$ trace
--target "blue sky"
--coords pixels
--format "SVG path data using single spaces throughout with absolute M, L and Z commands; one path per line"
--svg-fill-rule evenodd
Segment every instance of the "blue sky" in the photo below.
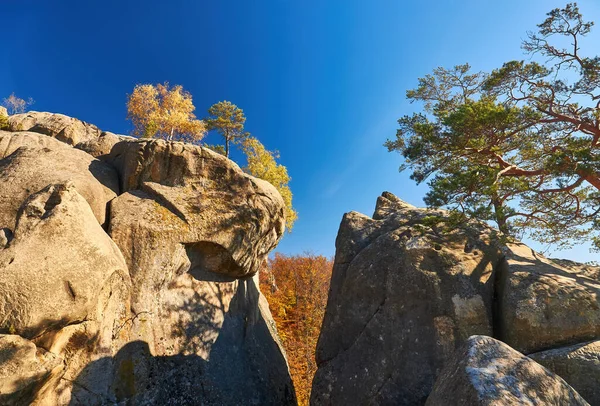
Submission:
M 491 70 L 507 60 L 523 58 L 519 45 L 526 32 L 542 21 L 549 10 L 566 4 L 555 0 L 502 1 L 476 0 L 403 1 L 381 0 L 168 1 L 49 1 L 3 0 L 0 21 L 4 30 L 0 60 L 0 97 L 13 93 L 36 100 L 33 110 L 58 112 L 86 120 L 114 133 L 129 133 L 130 125 L 126 120 L 126 96 L 137 83 L 178 83 L 192 93 L 199 117 L 216 101 L 229 100 L 245 110 L 248 129 L 270 149 L 277 149 L 292 178 L 291 185 L 299 218 L 292 234 L 285 236 L 277 250 L 286 253 L 313 252 L 332 256 L 338 226 L 344 212 L 353 210 L 372 215 L 377 196 L 386 189 L 412 204 L 421 205 L 426 186 L 418 187 L 398 170 L 400 155 L 386 152 L 382 142 L 395 134 L 397 118 L 419 108 L 406 102 L 405 91 L 416 86 L 417 79 L 435 68 L 469 62 L 477 70 Z M 583 245 L 554 255 L 582 261 L 598 259 Z M 600 22 L 600 2 L 587 0 L 578 2 L 584 17 Z M 598 40 L 587 43 L 589 55 L 599 55 Z M 217 143 L 219 138 L 210 135 L 206 142 Z M 600 37 L 600 26 L 591 35 Z

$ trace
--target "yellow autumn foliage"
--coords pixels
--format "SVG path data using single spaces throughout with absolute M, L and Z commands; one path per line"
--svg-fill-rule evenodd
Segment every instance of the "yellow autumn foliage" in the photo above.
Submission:
M 276 163 L 277 153 L 268 151 L 260 141 L 253 137 L 248 137 L 243 142 L 242 147 L 247 159 L 247 166 L 244 168 L 249 174 L 267 181 L 273 185 L 279 192 L 283 198 L 285 205 L 286 229 L 290 232 L 297 218 L 297 214 L 292 205 L 292 193 L 289 184 L 291 178 L 288 174 L 286 166 Z
M 190 141 L 196 141 L 202 139 L 206 132 L 205 122 L 196 118 L 193 112 L 195 108 L 192 101 L 192 96 L 179 85 L 170 88 L 168 83 L 155 85 L 149 84 L 139 84 L 135 86 L 133 93 L 129 95 L 127 105 L 128 117 L 132 122 L 134 127 L 133 134 L 140 137 L 160 137 L 168 140 L 179 139 Z

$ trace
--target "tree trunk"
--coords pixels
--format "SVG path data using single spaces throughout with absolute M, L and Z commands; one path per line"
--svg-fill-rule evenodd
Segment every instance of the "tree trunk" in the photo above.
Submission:
M 600 190 L 600 178 L 598 174 L 593 174 L 595 175 L 589 175 L 584 177 L 584 179 L 594 187 L 599 190 Z
M 228 159 L 229 155 L 229 140 L 227 137 L 225 140 L 225 155 Z
M 494 207 L 494 212 L 497 224 L 500 231 L 506 236 L 510 235 L 506 217 L 504 210 L 503 205 L 498 196 L 492 196 L 492 203 Z

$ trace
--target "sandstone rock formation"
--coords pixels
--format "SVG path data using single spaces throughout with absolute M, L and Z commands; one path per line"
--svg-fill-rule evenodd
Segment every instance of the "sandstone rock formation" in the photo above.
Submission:
M 489 337 L 473 336 L 468 339 L 461 349 L 457 351 L 441 373 L 427 402 L 426 406 L 451 406 L 502 405 L 511 406 L 530 405 L 563 406 L 590 405 L 583 398 L 559 377 L 532 360 L 499 341 Z
M 0 369 L 0 403 L 46 405 L 165 404 L 240 405 L 295 405 L 295 396 L 284 353 L 266 303 L 258 289 L 257 272 L 268 254 L 283 234 L 283 201 L 273 186 L 248 175 L 230 161 L 203 148 L 175 142 L 137 141 L 101 131 L 96 127 L 63 115 L 33 112 L 9 117 L 10 131 L 0 133 Z
M 336 241 L 336 254 L 327 308 L 316 352 L 318 368 L 314 378 L 311 405 L 345 404 L 385 404 L 424 405 L 442 369 L 471 335 L 484 335 L 498 338 L 526 353 L 589 341 L 600 337 L 600 268 L 546 259 L 520 243 L 504 244 L 490 227 L 475 223 L 453 225 L 444 211 L 417 209 L 386 192 L 379 198 L 372 218 L 353 212 L 345 214 Z M 600 382 L 600 376 L 593 368 L 589 368 L 593 381 Z
M 8 244 L 0 250 L 0 267 L 2 274 L 0 285 L 0 328 L 4 331 L 18 334 L 27 338 L 35 338 L 50 330 L 57 330 L 70 324 L 103 317 L 102 310 L 97 308 L 99 294 L 105 285 L 115 283 L 128 289 L 129 277 L 124 259 L 115 244 L 98 224 L 88 204 L 79 194 L 73 184 L 48 185 L 41 191 L 30 196 L 20 209 L 16 227 Z

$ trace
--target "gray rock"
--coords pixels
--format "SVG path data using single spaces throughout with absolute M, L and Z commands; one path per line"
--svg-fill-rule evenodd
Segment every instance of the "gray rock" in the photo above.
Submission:
M 581 396 L 562 379 L 534 361 L 511 348 L 507 345 L 490 337 L 473 336 L 457 351 L 452 360 L 449 361 L 438 379 L 432 392 L 427 401 L 426 406 L 436 406 L 519 405 L 562 406 L 589 405 Z
M 10 118 L 13 131 L 0 133 L 0 333 L 14 333 L 40 356 L 46 354 L 59 360 L 60 368 L 46 368 L 52 372 L 28 377 L 27 371 L 17 372 L 11 365 L 31 365 L 24 351 L 9 360 L 0 359 L 0 374 L 24 384 L 10 393 L 10 402 L 37 406 L 130 404 L 235 405 L 295 405 L 296 400 L 287 362 L 264 297 L 259 293 L 257 272 L 270 251 L 284 234 L 283 199 L 272 185 L 247 175 L 232 162 L 201 147 L 162 141 L 140 141 L 100 131 L 96 127 L 65 116 L 34 112 Z M 125 193 L 117 197 L 119 175 Z M 105 222 L 110 238 L 98 223 Z
M 560 346 L 578 343 L 591 340 L 600 336 L 600 267 L 585 266 L 581 264 L 565 266 L 544 257 L 523 244 L 508 244 L 506 258 L 498 267 L 497 298 L 497 337 L 519 351 L 526 354 Z
M 526 353 L 582 342 L 600 337 L 600 268 L 567 261 L 551 261 L 520 243 L 500 244 L 492 228 L 473 222 L 458 226 L 445 222 L 449 214 L 440 210 L 417 209 L 385 191 L 379 198 L 372 218 L 353 212 L 344 215 L 336 241 L 336 254 L 327 307 L 316 352 L 318 368 L 313 383 L 311 404 L 393 404 L 422 405 L 429 394 L 436 378 L 454 350 L 471 335 L 492 335 Z
M 595 341 L 568 346 L 530 354 L 529 357 L 561 377 L 592 405 L 600 405 L 600 341 Z
M 132 277 L 132 322 L 129 326 L 129 344 L 114 357 L 91 366 L 81 374 L 84 388 L 96 380 L 96 369 L 112 368 L 114 380 L 102 388 L 94 387 L 93 393 L 105 393 L 104 398 L 114 396 L 116 401 L 128 399 L 142 405 L 164 403 L 221 405 L 254 404 L 295 405 L 295 396 L 284 353 L 281 347 L 265 300 L 259 292 L 255 275 L 266 255 L 275 246 L 283 231 L 283 200 L 271 185 L 246 175 L 232 162 L 203 148 L 162 141 L 139 141 L 118 143 L 105 160 L 119 169 L 125 192 L 111 203 L 111 217 L 109 233 L 124 254 Z M 79 391 L 76 396 L 87 404 L 98 404 L 99 399 Z M 132 382 L 121 378 L 130 364 L 135 365 Z M 201 377 L 201 386 L 194 382 Z
M 103 131 L 95 138 L 90 139 L 92 140 L 83 141 L 75 145 L 76 148 L 86 152 L 94 157 L 99 158 L 109 155 L 114 145 L 120 142 L 135 141 L 136 139 L 132 137 L 122 135 L 118 135 L 110 132 Z
M 345 214 L 336 243 L 336 255 L 328 304 L 317 348 L 318 369 L 314 378 L 311 399 L 312 405 L 341 404 L 389 404 L 420 405 L 424 403 L 444 363 L 469 336 L 475 334 L 492 334 L 493 265 L 500 259 L 500 252 L 490 241 L 487 228 L 465 230 L 443 230 L 441 225 L 422 226 L 425 218 L 444 213 L 418 209 L 384 195 L 379 199 L 374 220 L 357 213 Z
M 156 337 L 154 342 L 133 338 L 113 357 L 101 358 L 87 365 L 75 381 L 70 404 L 101 405 L 109 402 L 142 405 L 172 404 L 177 405 L 296 405 L 293 388 L 284 355 L 278 344 L 276 334 L 268 322 L 271 318 L 264 300 L 258 291 L 255 278 L 225 282 L 198 280 L 187 273 L 176 279 L 167 290 L 160 292 L 162 304 L 157 314 L 141 313 L 135 319 L 134 332 L 151 331 Z

